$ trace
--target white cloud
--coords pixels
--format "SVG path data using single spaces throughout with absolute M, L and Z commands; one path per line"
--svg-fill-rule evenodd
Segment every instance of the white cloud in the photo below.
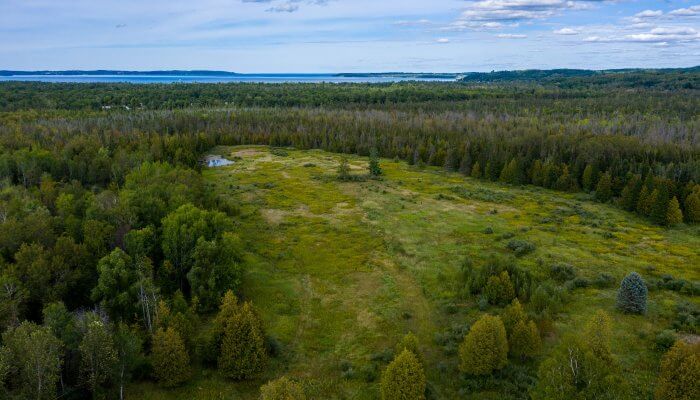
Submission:
M 450 42 L 451 41 L 447 38 L 438 38 L 436 41 L 436 43 L 442 44 L 446 44 Z
M 577 30 L 570 28 L 563 28 L 554 31 L 552 32 L 558 35 L 578 35 L 580 32 Z
M 696 5 L 686 8 L 682 8 L 674 10 L 668 13 L 670 15 L 682 17 L 689 17 L 700 16 L 700 5 Z
M 289 13 L 298 11 L 300 7 L 296 4 L 291 3 L 293 2 L 286 2 L 266 9 L 266 11 L 271 12 L 285 12 Z
M 663 12 L 660 10 L 645 10 L 643 11 L 638 13 L 634 15 L 634 17 L 639 18 L 652 18 L 659 17 L 663 15 Z
M 523 39 L 527 38 L 527 35 L 523 34 L 500 34 L 496 35 L 498 38 L 511 39 Z

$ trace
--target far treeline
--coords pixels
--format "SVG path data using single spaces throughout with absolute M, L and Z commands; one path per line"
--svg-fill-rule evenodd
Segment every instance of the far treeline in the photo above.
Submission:
M 337 84 L 174 84 L 170 85 L 0 83 L 0 138 L 0 176 L 29 187 L 39 184 L 44 173 L 58 180 L 76 180 L 104 186 L 112 176 L 121 183 L 135 153 L 147 151 L 159 159 L 196 168 L 202 150 L 217 145 L 262 144 L 368 155 L 373 148 L 383 157 L 404 159 L 412 164 L 439 166 L 474 177 L 518 185 L 531 184 L 566 191 L 592 193 L 600 202 L 614 202 L 661 225 L 700 222 L 700 138 L 698 134 L 700 102 L 697 89 L 663 90 L 664 85 L 640 85 L 626 91 L 613 84 L 607 86 L 583 85 L 583 89 L 567 89 L 528 85 L 481 87 L 457 83 Z M 647 76 L 643 81 L 686 82 L 699 80 L 697 69 L 615 73 L 618 81 Z M 105 158 L 117 162 L 108 170 L 94 164 Z M 576 75 L 569 80 L 589 79 Z

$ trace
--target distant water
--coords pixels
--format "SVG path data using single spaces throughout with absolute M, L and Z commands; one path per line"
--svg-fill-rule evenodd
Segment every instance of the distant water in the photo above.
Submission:
M 0 76 L 0 81 L 21 81 L 91 83 L 127 82 L 132 83 L 218 83 L 241 82 L 268 83 L 318 83 L 322 82 L 335 83 L 374 83 L 408 81 L 453 81 L 453 79 L 421 78 L 382 76 L 353 77 L 338 76 L 330 74 L 245 74 L 246 75 L 211 76 L 143 75 L 30 75 Z

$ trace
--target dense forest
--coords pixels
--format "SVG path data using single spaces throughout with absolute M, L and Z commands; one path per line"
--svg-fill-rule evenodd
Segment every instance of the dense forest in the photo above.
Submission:
M 192 375 L 190 359 L 219 370 L 232 380 L 244 380 L 256 375 L 276 351 L 252 305 L 238 297 L 243 267 L 242 233 L 236 223 L 241 205 L 211 193 L 201 175 L 202 157 L 213 146 L 251 144 L 310 149 L 402 160 L 416 166 L 435 166 L 476 178 L 515 186 L 531 185 L 574 193 L 636 213 L 654 224 L 667 227 L 700 223 L 700 71 L 692 70 L 545 77 L 538 80 L 469 78 L 455 83 L 333 84 L 63 84 L 0 82 L 0 329 L 3 333 L 0 351 L 0 393 L 14 398 L 118 398 L 130 381 L 153 379 L 166 386 L 176 386 Z M 495 303 L 509 304 L 514 299 L 529 300 L 529 278 L 508 266 L 494 265 L 492 273 L 473 272 L 467 283 L 468 292 L 489 294 Z M 481 342 L 495 338 L 493 365 L 464 356 L 462 370 L 478 375 L 496 369 L 506 356 L 504 326 L 493 318 L 478 321 L 459 352 L 477 352 Z M 525 343 L 517 357 L 529 357 L 534 325 L 524 319 L 505 328 Z M 631 276 L 620 307 L 641 314 L 639 280 Z M 411 379 L 410 367 L 421 362 L 411 351 L 401 351 L 392 367 L 401 379 Z M 609 356 L 594 344 L 577 347 L 591 372 Z M 679 345 L 668 364 L 685 362 L 698 373 L 697 351 Z M 597 398 L 618 383 L 608 375 L 606 386 L 588 387 L 590 393 L 567 387 L 575 398 Z M 284 378 L 263 390 L 270 398 L 299 389 Z M 556 389 L 540 385 L 537 398 L 557 398 Z M 213 320 L 207 334 L 192 334 L 201 320 Z M 677 389 L 672 372 L 661 373 L 669 392 Z M 382 385 L 387 399 L 403 389 Z M 603 314 L 586 329 L 610 323 Z M 684 289 L 697 296 L 697 283 Z M 574 377 L 580 386 L 588 377 Z M 552 367 L 550 375 L 565 373 Z

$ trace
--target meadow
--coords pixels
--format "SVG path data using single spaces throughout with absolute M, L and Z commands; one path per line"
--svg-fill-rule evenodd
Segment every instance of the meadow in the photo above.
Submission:
M 436 167 L 410 165 L 397 159 L 381 159 L 383 173 L 380 179 L 366 179 L 367 157 L 347 156 L 354 180 L 338 181 L 336 172 L 342 156 L 322 151 L 262 146 L 219 146 L 210 151 L 234 161 L 230 166 L 203 169 L 206 190 L 237 205 L 236 228 L 244 240 L 244 273 L 240 296 L 252 302 L 260 316 L 273 352 L 270 364 L 258 378 L 240 383 L 226 380 L 214 369 L 198 368 L 193 379 L 178 388 L 166 389 L 144 380 L 128 387 L 127 399 L 256 399 L 261 384 L 285 374 L 301 383 L 308 398 L 378 399 L 380 375 L 392 357 L 397 342 L 409 331 L 418 337 L 426 369 L 428 398 L 524 398 L 536 379 L 537 366 L 567 333 L 576 333 L 597 310 L 605 310 L 612 318 L 612 351 L 632 389 L 632 398 L 650 398 L 663 352 L 658 348 L 657 336 L 677 322 L 679 305 L 697 309 L 700 299 L 692 289 L 668 290 L 658 282 L 681 281 L 696 285 L 700 277 L 700 225 L 684 225 L 668 228 L 650 224 L 646 219 L 613 206 L 594 202 L 590 194 L 555 191 L 529 185 L 510 185 L 474 179 Z M 541 282 L 552 280 L 552 265 L 570 265 L 576 275 L 565 282 L 554 282 L 561 297 L 561 308 L 538 320 L 544 348 L 539 356 L 529 361 L 516 360 L 490 378 L 477 381 L 463 376 L 458 369 L 457 345 L 482 313 L 501 314 L 502 307 L 479 304 L 477 297 L 464 292 L 463 265 L 483 266 L 496 256 L 509 259 Z M 647 315 L 625 315 L 615 310 L 616 291 L 622 278 L 633 270 L 642 275 L 650 287 Z M 205 332 L 210 324 L 206 317 L 197 329 Z M 517 244 L 526 243 L 527 251 L 519 252 Z M 697 341 L 697 336 L 685 334 L 686 341 Z M 536 313 L 526 304 L 525 308 L 532 316 Z

